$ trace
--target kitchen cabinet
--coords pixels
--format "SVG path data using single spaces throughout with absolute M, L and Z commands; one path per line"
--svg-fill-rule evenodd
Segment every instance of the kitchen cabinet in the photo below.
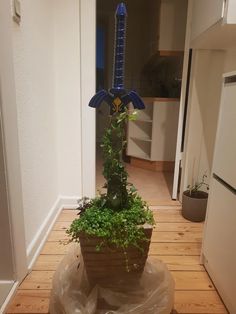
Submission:
M 146 108 L 143 110 L 138 111 L 138 117 L 136 121 L 129 121 L 128 126 L 127 151 L 127 155 L 138 158 L 153 161 L 174 161 L 175 157 L 176 143 L 177 131 L 178 123 L 179 99 L 143 98 Z
M 236 231 L 235 227 L 236 217 L 236 193 L 228 189 L 219 181 L 215 177 L 212 180 L 210 195 L 208 200 L 207 217 L 203 246 L 204 265 L 206 268 L 212 280 L 230 313 L 236 313 L 236 303 L 235 299 L 236 283 Z
M 223 0 L 199 0 L 195 1 L 193 0 L 192 9 L 192 15 L 191 36 L 191 40 L 195 39 L 209 28 L 222 19 L 224 14 L 224 9 L 225 1 Z
M 236 0 L 191 0 L 188 13 L 191 18 L 191 48 L 200 49 L 227 49 L 236 47 L 235 39 L 236 33 Z
M 186 24 L 187 14 L 187 0 L 162 0 L 160 6 L 160 11 L 159 34 L 159 38 L 158 49 L 164 56 L 164 51 L 184 51 L 185 39 Z

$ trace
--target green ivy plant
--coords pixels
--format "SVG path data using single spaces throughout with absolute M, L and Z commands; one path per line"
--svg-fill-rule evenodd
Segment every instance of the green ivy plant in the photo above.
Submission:
M 111 116 L 109 125 L 104 134 L 101 146 L 103 150 L 104 163 L 103 166 L 103 174 L 106 180 L 105 186 L 107 190 L 106 194 L 101 194 L 97 197 L 93 199 L 84 198 L 79 201 L 80 218 L 74 220 L 67 231 L 72 241 L 79 242 L 79 235 L 82 233 L 90 236 L 101 237 L 101 242 L 100 246 L 107 244 L 116 246 L 125 250 L 128 246 L 134 246 L 142 249 L 140 243 L 146 240 L 142 226 L 146 223 L 154 226 L 154 220 L 153 215 L 148 207 L 146 202 L 138 195 L 137 191 L 133 185 L 127 182 L 128 175 L 122 161 L 122 152 L 126 144 L 125 139 L 125 125 L 128 120 L 135 120 L 138 112 L 129 113 L 127 109 L 123 112 L 119 112 Z

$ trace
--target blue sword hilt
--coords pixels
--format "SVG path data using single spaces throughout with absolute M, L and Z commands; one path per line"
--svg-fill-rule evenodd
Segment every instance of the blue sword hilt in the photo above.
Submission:
M 113 73 L 113 80 L 112 87 L 109 91 L 103 90 L 98 91 L 92 98 L 89 103 L 89 107 L 98 108 L 102 102 L 106 102 L 110 107 L 110 111 L 111 115 L 118 112 L 122 112 L 130 101 L 135 109 L 144 109 L 145 105 L 140 97 L 135 91 L 131 91 L 127 93 L 124 88 L 124 76 L 125 50 L 126 28 L 127 13 L 125 3 L 120 3 L 117 7 L 115 15 L 116 22 L 115 23 L 115 41 L 114 50 Z

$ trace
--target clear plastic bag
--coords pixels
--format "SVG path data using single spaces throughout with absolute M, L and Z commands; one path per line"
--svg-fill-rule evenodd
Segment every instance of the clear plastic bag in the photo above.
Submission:
M 53 285 L 50 303 L 50 314 L 125 314 L 169 314 L 172 309 L 174 301 L 174 281 L 166 266 L 160 261 L 155 260 L 155 264 L 147 260 L 143 273 L 139 281 L 132 279 L 129 273 L 128 279 L 122 278 L 118 282 L 110 284 L 110 278 L 104 278 L 103 284 L 92 286 L 89 284 L 84 267 L 82 258 L 79 251 L 78 245 L 74 245 L 63 259 L 55 273 L 53 280 Z

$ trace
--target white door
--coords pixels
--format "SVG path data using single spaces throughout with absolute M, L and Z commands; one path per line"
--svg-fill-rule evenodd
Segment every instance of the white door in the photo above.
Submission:
M 192 7 L 192 2 L 188 1 L 188 10 L 186 28 L 185 42 L 184 57 L 183 67 L 182 82 L 180 102 L 179 113 L 178 129 L 177 136 L 176 151 L 175 162 L 174 177 L 172 195 L 172 199 L 177 199 L 178 194 L 179 178 L 182 156 L 182 145 L 184 133 L 184 121 L 186 114 L 186 108 L 188 99 L 187 98 L 190 73 L 191 65 L 191 56 L 190 45 L 191 27 Z
M 21 281 L 27 273 L 27 266 L 25 236 L 23 214 L 23 209 L 20 165 L 17 120 L 17 111 L 15 90 L 13 60 L 12 33 L 12 16 L 11 3 L 7 0 L 1 0 L 0 3 L 0 92 L 0 148 L 0 176 L 1 180 L 0 185 L 0 246 L 1 250 L 0 257 L 0 305 L 8 294 L 14 281 Z M 4 310 L 0 307 L 0 314 Z M 10 205 L 8 207 L 8 198 Z M 14 283 L 14 288 L 17 286 Z
M 217 133 L 216 142 L 216 146 L 214 158 L 214 162 L 213 169 L 214 173 L 232 187 L 236 189 L 236 168 L 235 164 L 236 160 L 236 134 L 235 130 L 236 114 L 236 72 L 228 74 L 230 75 L 225 75 L 223 87 L 221 103 L 219 117 L 220 117 L 219 122 Z

